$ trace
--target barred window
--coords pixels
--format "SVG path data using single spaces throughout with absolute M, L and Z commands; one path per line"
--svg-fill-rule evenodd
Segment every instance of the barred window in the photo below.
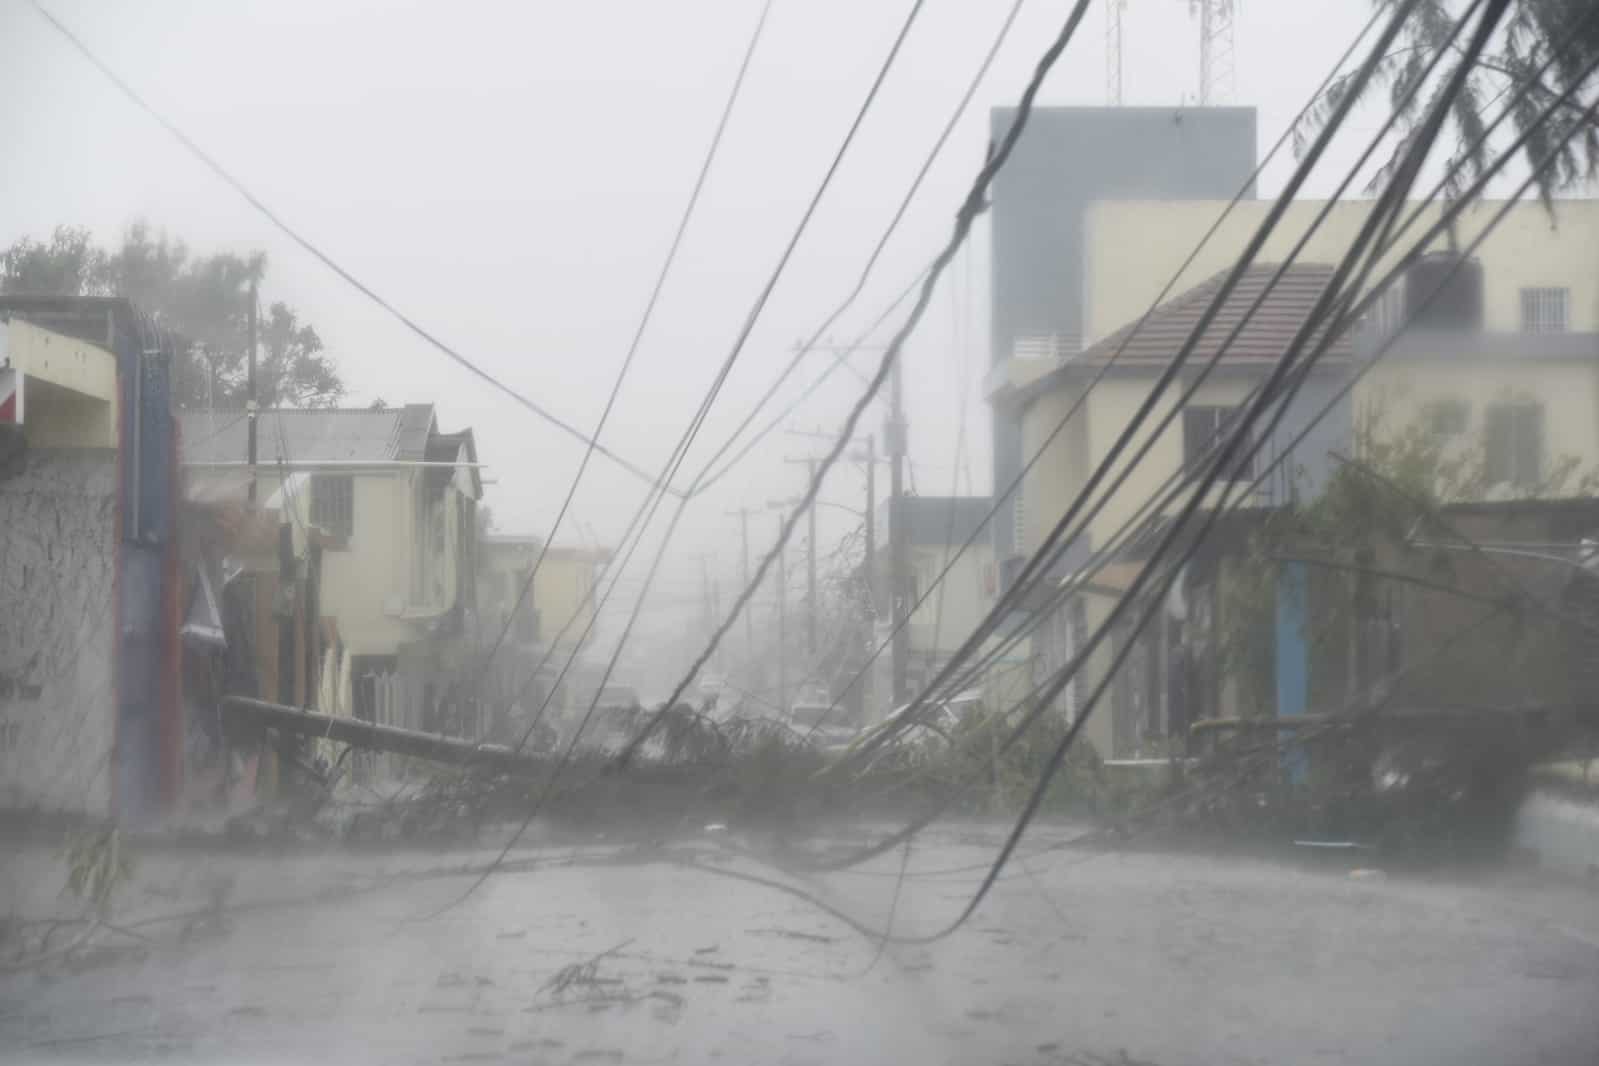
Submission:
M 1569 288 L 1536 287 L 1520 289 L 1522 330 L 1529 333 L 1562 333 L 1568 331 Z
M 310 510 L 311 523 L 335 535 L 348 539 L 353 534 L 353 477 L 348 475 L 319 475 L 313 477 Z

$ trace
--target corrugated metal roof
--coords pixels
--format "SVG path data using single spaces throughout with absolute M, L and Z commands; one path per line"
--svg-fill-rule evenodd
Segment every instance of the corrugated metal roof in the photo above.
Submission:
M 1330 281 L 1334 268 L 1326 264 L 1296 264 L 1288 268 L 1221 357 L 1223 364 L 1270 362 L 1282 357 Z M 1223 271 L 1156 308 L 1140 329 L 1134 323 L 1117 330 L 1068 361 L 1072 364 L 1099 364 L 1109 359 L 1126 343 L 1117 364 L 1167 364 L 1175 356 L 1217 294 L 1228 272 Z M 1189 359 L 1196 366 L 1213 357 L 1265 289 L 1279 265 L 1256 264 L 1247 269 L 1201 337 Z M 1351 331 L 1347 331 L 1330 346 L 1323 358 L 1344 359 L 1352 354 Z
M 433 407 L 429 404 L 416 404 L 395 409 L 267 409 L 260 412 L 257 422 L 258 457 L 265 464 L 280 458 L 294 462 L 424 460 L 429 432 L 433 425 Z M 180 412 L 183 462 L 244 462 L 247 451 L 247 419 L 239 412 Z

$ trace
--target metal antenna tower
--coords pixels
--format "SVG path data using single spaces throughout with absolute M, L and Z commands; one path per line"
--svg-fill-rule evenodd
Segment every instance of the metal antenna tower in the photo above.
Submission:
M 1190 11 L 1197 9 L 1200 24 L 1199 39 L 1199 104 L 1204 106 L 1231 101 L 1235 88 L 1235 46 L 1234 29 L 1236 0 L 1190 0 Z
M 1106 7 L 1106 47 L 1107 51 L 1106 94 L 1108 105 L 1119 106 L 1123 103 L 1122 59 L 1122 37 L 1123 16 L 1126 0 L 1108 0 Z

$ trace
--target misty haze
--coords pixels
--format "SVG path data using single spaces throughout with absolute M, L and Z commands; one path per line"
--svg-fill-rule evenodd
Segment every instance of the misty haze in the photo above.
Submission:
M 696 0 L 570 4 L 209 3 L 6 0 L 0 6 L 0 886 L 0 1060 L 34 1062 L 1303 1064 L 1599 1063 L 1599 2 L 1592 0 Z

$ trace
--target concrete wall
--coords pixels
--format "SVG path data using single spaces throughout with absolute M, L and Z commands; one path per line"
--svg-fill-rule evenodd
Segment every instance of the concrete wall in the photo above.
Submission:
M 1141 316 L 1226 206 L 1225 200 L 1098 202 L 1087 211 L 1083 264 L 1086 341 L 1096 340 Z M 1514 207 L 1476 253 L 1484 268 L 1485 329 L 1516 330 L 1520 324 L 1520 289 L 1524 287 L 1569 287 L 1571 331 L 1599 330 L 1599 200 L 1558 200 L 1553 220 L 1541 204 L 1524 202 Z M 1265 201 L 1244 201 L 1237 206 L 1170 291 L 1176 295 L 1229 267 L 1263 220 L 1271 205 Z M 1335 263 L 1346 253 L 1370 209 L 1369 200 L 1338 203 L 1299 256 L 1299 262 Z M 1281 262 L 1326 202 L 1300 200 L 1291 206 L 1264 246 L 1256 262 Z M 1502 204 L 1486 200 L 1463 212 L 1456 231 L 1462 247 L 1481 232 Z M 1427 209 L 1410 235 L 1415 236 L 1438 218 L 1441 207 Z M 1405 250 L 1403 246 L 1381 263 L 1373 280 Z M 1077 299 L 1078 293 L 1062 290 L 1062 299 Z
M 103 815 L 110 809 L 112 778 L 110 762 L 116 737 L 113 683 L 116 520 L 116 457 L 111 451 L 33 449 L 0 476 L 0 636 L 0 805 Z

